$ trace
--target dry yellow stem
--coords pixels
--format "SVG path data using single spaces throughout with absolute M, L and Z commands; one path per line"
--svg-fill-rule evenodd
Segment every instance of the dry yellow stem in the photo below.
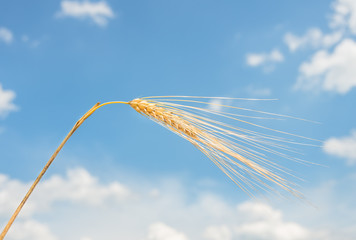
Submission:
M 42 170 L 32 185 L 19 205 L 3 230 L 0 236 L 0 240 L 3 240 L 11 226 L 15 220 L 22 208 L 41 179 L 58 154 L 68 140 L 74 133 L 90 115 L 91 115 L 99 108 L 105 105 L 115 103 L 122 103 L 126 104 L 128 102 L 110 102 L 99 105 L 101 104 L 99 103 L 95 104 L 92 108 L 79 119 L 73 127 L 59 146 L 55 151 Z

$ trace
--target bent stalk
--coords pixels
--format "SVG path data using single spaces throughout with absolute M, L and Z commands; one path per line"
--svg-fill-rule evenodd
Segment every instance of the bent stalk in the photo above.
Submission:
M 24 205 L 30 196 L 34 189 L 41 179 L 58 154 L 68 140 L 74 133 L 90 115 L 91 115 L 99 108 L 105 105 L 117 103 L 121 103 L 128 104 L 125 102 L 121 102 L 117 101 L 115 102 L 109 102 L 101 104 L 99 103 L 95 104 L 92 108 L 79 119 L 53 154 L 44 167 L 32 185 L 19 205 L 3 230 L 0 236 L 0 240 L 3 240 L 11 226 L 21 210 Z

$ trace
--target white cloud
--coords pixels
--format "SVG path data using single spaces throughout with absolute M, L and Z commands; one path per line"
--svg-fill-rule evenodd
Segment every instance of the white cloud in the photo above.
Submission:
M 356 70 L 355 66 L 356 58 L 356 42 L 351 39 L 345 39 L 337 45 L 332 53 L 322 50 L 319 51 L 314 54 L 309 62 L 302 63 L 299 69 L 299 76 L 295 88 L 305 90 L 321 90 L 339 93 L 340 94 L 345 94 L 356 86 Z
M 284 37 L 284 40 L 291 52 L 307 47 L 311 48 L 322 49 L 315 52 L 309 61 L 305 61 L 300 65 L 298 78 L 294 89 L 324 91 L 335 92 L 341 94 L 345 94 L 356 86 L 356 70 L 353 65 L 356 60 L 356 43 L 353 39 L 345 37 L 351 34 L 356 34 L 356 0 L 335 0 L 332 4 L 333 12 L 329 20 L 329 24 L 332 29 L 331 34 L 325 34 L 318 28 L 311 28 L 302 36 L 297 36 L 291 33 L 287 33 Z M 336 44 L 337 44 L 333 50 L 329 51 Z
M 323 146 L 323 150 L 327 153 L 341 158 L 345 158 L 346 159 L 348 164 L 352 165 L 356 164 L 356 130 L 352 130 L 350 136 L 340 137 L 339 138 L 335 137 L 330 138 L 326 140 Z
M 235 231 L 237 235 L 241 238 L 245 237 L 247 239 L 257 239 L 266 240 L 270 239 L 277 240 L 292 240 L 313 239 L 311 233 L 304 227 L 294 222 L 288 222 L 283 220 L 281 211 L 276 210 L 265 204 L 261 203 L 246 202 L 238 206 L 239 213 L 246 217 L 247 222 L 235 227 Z
M 261 220 L 265 220 L 278 221 L 282 219 L 282 213 L 279 211 L 273 209 L 268 205 L 264 203 L 256 202 L 247 202 L 240 204 L 237 208 L 239 212 L 239 213 L 244 214 L 248 217 L 249 220 L 257 221 Z
M 84 237 L 80 238 L 80 240 L 93 240 L 91 238 L 87 237 Z
M 2 87 L 1 82 L 0 84 L 0 117 L 5 117 L 7 116 L 9 112 L 17 110 L 17 107 L 13 102 L 16 96 L 15 92 L 11 90 L 4 90 Z
M 224 225 L 220 225 L 222 226 L 211 226 L 207 227 L 204 233 L 204 235 L 205 239 L 212 240 L 230 240 L 232 239 L 232 235 L 231 231 L 228 226 Z
M 292 240 L 312 239 L 319 240 L 323 239 L 336 240 L 342 236 L 346 239 L 353 239 L 356 231 L 349 231 L 354 225 L 353 221 L 348 222 L 340 210 L 340 204 L 345 211 L 351 208 L 352 212 L 346 211 L 352 220 L 354 215 L 352 206 L 345 204 L 345 197 L 331 192 L 335 189 L 340 189 L 339 184 L 325 193 L 313 189 L 312 193 L 317 193 L 318 198 L 331 204 L 326 206 L 322 205 L 317 212 L 307 206 L 293 203 L 288 205 L 294 208 L 280 206 L 276 208 L 266 203 L 247 201 L 240 203 L 235 198 L 227 200 L 223 197 L 210 192 L 200 192 L 193 186 L 195 198 L 191 196 L 191 192 L 178 181 L 174 179 L 163 179 L 153 184 L 139 177 L 139 182 L 133 183 L 136 187 L 129 187 L 131 193 L 128 197 L 120 191 L 110 190 L 112 185 L 121 184 L 115 181 L 104 184 L 85 170 L 80 168 L 68 171 L 65 176 L 59 175 L 53 175 L 43 181 L 31 196 L 24 209 L 27 213 L 21 212 L 9 235 L 9 240 L 49 239 L 84 240 L 92 240 L 103 239 L 110 240 L 119 239 L 174 240 L 231 240 L 235 239 Z M 0 175 L 0 225 L 4 225 L 4 218 L 8 219 L 15 207 L 13 202 L 18 203 L 30 184 Z M 293 211 L 297 211 L 300 218 L 293 220 Z M 354 197 L 347 195 L 350 203 L 354 203 Z M 343 217 L 342 227 L 335 224 Z M 331 201 L 330 196 L 337 196 L 336 203 Z M 150 194 L 153 190 L 159 192 L 159 196 Z M 322 226 L 334 226 L 334 228 L 326 228 Z M 353 180 L 347 179 L 347 183 Z M 344 181 L 341 185 L 346 186 Z
M 284 37 L 284 41 L 287 45 L 290 51 L 293 52 L 299 49 L 307 47 L 318 48 L 326 48 L 331 46 L 335 44 L 339 41 L 340 41 L 343 35 L 342 31 L 337 31 L 327 35 L 324 35 L 320 29 L 316 28 L 311 28 L 306 32 L 304 36 L 297 36 L 291 33 L 287 33 Z
M 263 64 L 275 62 L 281 62 L 285 59 L 284 58 L 281 52 L 277 49 L 273 50 L 269 53 L 259 53 L 261 54 L 251 53 L 246 55 L 246 61 L 248 65 L 254 67 L 259 66 Z
M 248 66 L 254 67 L 263 66 L 265 71 L 268 72 L 273 70 L 274 68 L 274 64 L 278 62 L 282 62 L 284 61 L 284 57 L 281 52 L 277 49 L 273 49 L 270 53 L 248 53 L 246 56 L 246 62 Z
M 0 43 L 1 41 L 7 44 L 10 44 L 13 40 L 13 36 L 12 32 L 8 29 L 3 27 L 0 27 Z
M 265 54 L 247 54 L 246 57 L 246 61 L 249 66 L 258 66 L 262 64 L 266 61 L 267 57 L 267 55 Z
M 34 220 L 28 220 L 24 221 L 17 221 L 9 231 L 6 239 L 11 240 L 34 240 L 32 239 L 41 240 L 55 240 L 59 239 L 55 237 L 46 224 L 43 224 Z
M 130 196 L 130 192 L 126 187 L 116 181 L 106 185 L 98 183 L 98 179 L 89 174 L 86 170 L 79 168 L 78 169 L 68 170 L 66 178 L 56 175 L 54 175 L 47 180 L 40 182 L 37 188 L 42 189 L 39 191 L 35 191 L 31 198 L 32 200 L 27 203 L 22 215 L 30 216 L 37 211 L 43 211 L 50 210 L 55 202 L 72 202 L 81 204 L 85 204 L 98 207 L 111 202 L 117 202 L 119 203 Z M 2 206 L 0 209 L 0 214 L 9 214 L 14 209 L 15 209 L 21 196 L 28 188 L 30 183 L 22 183 L 18 181 L 9 179 L 4 175 L 0 175 L 0 205 Z
M 356 1 L 352 0 L 336 0 L 333 4 L 334 13 L 331 19 L 330 23 L 331 27 L 336 28 L 347 28 L 352 32 L 350 33 L 356 34 Z
M 149 227 L 148 240 L 187 240 L 187 238 L 183 233 L 179 232 L 171 227 L 163 223 L 159 222 L 153 224 Z
M 59 13 L 57 13 L 57 17 L 70 17 L 80 19 L 90 19 L 96 24 L 102 27 L 107 25 L 108 21 L 115 16 L 110 6 L 104 1 L 95 2 L 85 1 L 73 1 L 63 0 L 61 3 L 61 9 Z

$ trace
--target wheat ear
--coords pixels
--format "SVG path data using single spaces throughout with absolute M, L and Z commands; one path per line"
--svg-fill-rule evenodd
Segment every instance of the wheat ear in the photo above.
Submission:
M 138 98 L 129 102 L 129 105 L 141 114 L 151 119 L 172 131 L 190 142 L 208 157 L 234 182 L 244 191 L 251 196 L 254 196 L 251 190 L 276 191 L 271 185 L 276 185 L 298 197 L 303 198 L 302 194 L 295 190 L 292 183 L 281 176 L 282 169 L 277 165 L 275 165 L 258 152 L 254 151 L 250 148 L 236 143 L 236 141 L 243 141 L 249 145 L 253 145 L 259 149 L 268 152 L 273 152 L 278 155 L 282 153 L 272 150 L 272 147 L 283 148 L 287 147 L 273 142 L 266 141 L 262 138 L 275 138 L 275 141 L 288 141 L 274 136 L 254 136 L 254 134 L 246 134 L 244 129 L 240 129 L 241 133 L 227 129 L 225 128 L 235 128 L 181 109 L 182 108 L 192 108 L 195 110 L 212 113 L 209 110 L 190 106 L 180 105 L 168 102 L 151 100 L 153 98 Z M 252 124 L 240 119 L 235 119 L 250 124 Z M 193 99 L 188 102 L 196 102 Z M 176 99 L 172 101 L 182 101 Z
M 128 104 L 138 112 L 172 131 L 190 142 L 201 151 L 244 191 L 253 197 L 253 193 L 249 190 L 255 190 L 274 191 L 274 184 L 298 197 L 302 198 L 301 194 L 293 188 L 293 183 L 282 177 L 283 173 L 291 175 L 287 171 L 267 158 L 264 153 L 268 153 L 292 160 L 299 161 L 303 161 L 285 154 L 284 151 L 291 152 L 295 151 L 287 145 L 291 144 L 312 145 L 302 143 L 283 137 L 261 133 L 239 127 L 232 126 L 205 116 L 207 114 L 222 117 L 267 130 L 273 131 L 277 133 L 304 139 L 313 140 L 305 137 L 272 129 L 240 119 L 243 117 L 260 118 L 264 119 L 264 117 L 258 117 L 241 115 L 187 105 L 178 104 L 175 102 L 183 102 L 209 104 L 209 103 L 195 100 L 196 98 L 209 99 L 208 97 L 168 96 L 138 98 L 128 102 L 119 101 L 95 104 L 89 111 L 80 118 L 56 150 L 32 185 L 0 235 L 0 240 L 3 240 L 9 229 L 36 186 L 66 142 L 88 117 L 101 107 L 110 104 L 120 103 L 121 104 Z M 263 114 L 274 117 L 291 118 L 296 118 L 288 116 L 223 105 L 220 106 Z M 209 98 L 212 99 L 231 99 L 229 98 Z M 257 99 L 247 99 L 250 100 L 259 100 Z

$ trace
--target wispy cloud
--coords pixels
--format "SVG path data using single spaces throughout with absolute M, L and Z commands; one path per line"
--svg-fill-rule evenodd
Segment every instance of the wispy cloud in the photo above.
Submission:
M 24 43 L 29 45 L 27 46 L 30 46 L 32 48 L 37 48 L 41 43 L 41 41 L 37 39 L 38 40 L 31 39 L 28 35 L 24 34 L 23 36 L 22 34 L 21 41 Z
M 346 159 L 347 163 L 351 165 L 355 165 L 356 163 L 356 130 L 352 130 L 350 135 L 349 136 L 339 137 L 333 137 L 324 142 L 323 149 L 326 153 L 327 153 L 334 156 Z
M 4 42 L 4 43 L 8 44 L 12 43 L 13 39 L 13 35 L 11 31 L 8 29 L 4 27 L 0 27 L 0 42 Z
M 332 4 L 334 12 L 331 18 L 330 25 L 331 27 L 336 28 L 346 28 L 352 32 L 350 33 L 356 34 L 356 1 L 352 0 L 337 0 Z
M 109 5 L 104 1 L 95 2 L 87 1 L 73 1 L 63 0 L 61 3 L 61 7 L 60 11 L 55 15 L 58 17 L 69 17 L 79 19 L 89 19 L 99 26 L 103 27 L 107 25 L 110 19 L 114 18 L 115 14 Z
M 320 90 L 334 92 L 341 94 L 345 94 L 350 91 L 354 87 L 356 87 L 356 70 L 355 66 L 356 58 L 356 42 L 351 39 L 344 39 L 341 43 L 336 46 L 333 52 L 330 53 L 325 50 L 320 50 L 313 55 L 310 61 L 302 63 L 299 69 L 299 76 L 295 88 L 305 90 Z
M 18 109 L 18 108 L 13 102 L 16 96 L 15 92 L 11 90 L 4 90 L 2 87 L 1 82 L 0 84 L 0 117 L 5 117 L 12 111 L 14 111 Z
M 275 49 L 268 53 L 248 53 L 246 56 L 246 62 L 248 66 L 254 67 L 263 66 L 265 71 L 272 71 L 274 68 L 274 64 L 279 62 L 283 62 L 284 61 L 284 57 L 282 53 L 277 49 Z
M 309 47 L 314 48 L 322 48 L 320 47 L 326 48 L 331 46 L 335 44 L 339 41 L 340 41 L 343 35 L 342 31 L 337 31 L 327 35 L 323 34 L 321 30 L 317 28 L 311 28 L 302 36 L 297 36 L 292 33 L 286 33 L 284 37 L 284 41 L 287 45 L 290 51 L 293 52 L 300 49 Z

